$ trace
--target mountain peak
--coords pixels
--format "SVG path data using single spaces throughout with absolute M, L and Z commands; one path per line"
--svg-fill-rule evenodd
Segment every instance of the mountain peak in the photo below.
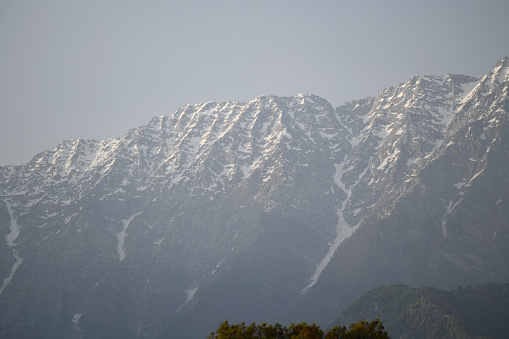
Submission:
M 498 66 L 507 67 L 509 66 L 509 58 L 508 56 L 504 56 L 502 59 L 497 62 L 496 67 Z
M 508 280 L 509 257 L 503 255 L 508 247 L 509 193 L 506 169 L 509 165 L 506 109 L 508 58 L 504 58 L 482 79 L 460 75 L 416 76 L 405 83 L 384 89 L 377 97 L 352 101 L 335 109 L 325 99 L 307 92 L 289 96 L 264 95 L 247 102 L 209 102 L 182 106 L 169 115 L 153 118 L 147 125 L 132 129 L 122 137 L 104 140 L 68 140 L 34 157 L 30 163 L 17 167 L 0 167 L 0 229 L 5 240 L 0 243 L 0 270 L 1 284 L 0 331 L 6 337 L 35 337 L 90 337 L 98 333 L 131 333 L 130 337 L 183 337 L 191 323 L 196 337 L 205 336 L 215 319 L 285 321 L 307 320 L 326 323 L 337 311 L 372 287 L 389 282 L 454 286 L 489 279 Z M 44 320 L 25 331 L 27 315 Z
M 492 71 L 493 73 L 494 74 L 500 77 L 501 76 L 505 78 L 509 72 L 509 57 L 506 56 L 497 62 Z

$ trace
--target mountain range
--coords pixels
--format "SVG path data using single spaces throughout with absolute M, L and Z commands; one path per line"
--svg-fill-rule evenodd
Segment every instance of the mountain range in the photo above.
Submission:
M 449 74 L 442 76 L 415 76 L 403 84 L 383 90 L 377 97 L 351 101 L 335 108 L 325 99 L 306 93 L 291 97 L 263 96 L 248 102 L 212 102 L 182 106 L 170 115 L 153 118 L 148 124 L 131 130 L 122 137 L 103 140 L 69 140 L 34 156 L 26 165 L 0 167 L 0 232 L 6 241 L 0 242 L 0 336 L 15 338 L 113 338 L 204 337 L 222 321 L 312 322 L 328 325 L 349 305 L 368 290 L 387 283 L 448 288 L 483 282 L 508 282 L 509 276 L 509 58 L 503 58 L 483 77 Z

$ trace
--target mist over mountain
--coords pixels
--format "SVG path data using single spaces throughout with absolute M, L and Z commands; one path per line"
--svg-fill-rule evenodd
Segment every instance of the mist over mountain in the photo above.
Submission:
M 405 83 L 384 90 L 376 97 L 352 101 L 335 108 L 321 97 L 304 93 L 291 97 L 263 96 L 248 102 L 214 102 L 183 106 L 168 116 L 158 117 L 118 138 L 103 140 L 69 140 L 38 154 L 26 165 L 0 167 L 0 231 L 6 241 L 0 242 L 0 336 L 5 337 L 75 338 L 85 337 L 114 338 L 204 337 L 222 321 L 312 322 L 328 325 L 349 305 L 368 290 L 389 283 L 448 288 L 482 282 L 509 282 L 509 99 L 509 58 L 505 57 L 483 77 L 450 74 L 442 76 L 415 76 Z

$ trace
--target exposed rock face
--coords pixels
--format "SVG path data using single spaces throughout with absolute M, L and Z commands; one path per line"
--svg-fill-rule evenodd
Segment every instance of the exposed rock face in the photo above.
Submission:
M 0 275 L 6 278 L 0 288 L 0 332 L 1 336 L 76 337 L 111 337 L 204 336 L 221 321 L 319 321 L 325 325 L 365 290 L 389 282 L 445 287 L 480 281 L 507 281 L 509 274 L 509 197 L 508 58 L 504 58 L 483 78 L 456 75 L 412 77 L 407 83 L 384 90 L 378 97 L 349 102 L 335 109 L 326 100 L 310 94 L 291 97 L 262 96 L 248 103 L 235 102 L 188 105 L 167 116 L 152 119 L 148 125 L 132 130 L 121 138 L 105 140 L 70 140 L 37 155 L 27 165 L 0 167 L 0 229 L 6 240 L 0 244 Z
M 377 201 L 370 212 L 362 221 L 357 232 L 339 247 L 308 299 L 310 304 L 310 316 L 328 319 L 367 290 L 386 283 L 402 283 L 418 286 L 428 285 L 445 288 L 480 282 L 508 282 L 509 255 L 507 244 L 509 237 L 509 172 L 508 79 L 509 59 L 503 58 L 492 71 L 478 81 L 464 76 L 426 77 L 411 81 L 399 88 L 420 83 L 420 88 L 447 89 L 434 101 L 419 92 L 419 87 L 411 91 L 424 100 L 415 102 L 416 107 L 405 118 L 413 119 L 406 131 L 389 123 L 387 128 L 392 131 L 383 141 L 371 164 L 371 171 L 364 181 L 371 192 L 378 192 Z M 326 296 L 331 301 L 315 307 L 314 299 L 320 300 Z M 382 166 L 390 160 L 397 158 L 393 166 Z M 376 159 L 381 153 L 387 155 L 392 150 L 393 154 Z M 389 117 L 393 111 L 392 104 L 387 112 Z M 383 101 L 383 94 L 377 101 Z

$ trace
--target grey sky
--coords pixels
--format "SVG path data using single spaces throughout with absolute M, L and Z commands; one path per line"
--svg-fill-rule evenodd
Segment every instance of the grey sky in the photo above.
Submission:
M 375 95 L 382 89 L 408 80 L 412 75 L 457 73 L 475 75 L 485 74 L 500 59 L 509 54 L 509 0 L 415 1 L 286 1 L 280 0 L 262 1 L 136 1 L 90 0 L 84 1 L 0 0 L 0 165 L 26 163 L 37 153 L 53 147 L 65 139 L 101 139 L 121 136 L 131 128 L 146 124 L 151 117 L 169 114 L 181 105 L 210 101 L 250 100 L 265 93 L 285 96 L 305 92 L 322 96 L 336 106 L 346 101 Z

